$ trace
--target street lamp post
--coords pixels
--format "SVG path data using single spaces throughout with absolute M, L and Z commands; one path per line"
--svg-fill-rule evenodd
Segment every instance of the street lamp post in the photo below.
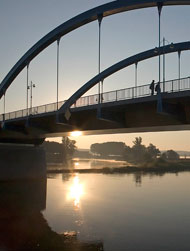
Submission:
M 173 47 L 173 43 L 171 43 L 167 40 L 166 40 L 164 36 L 162 41 L 160 41 L 160 44 L 163 43 L 163 92 L 165 92 L 165 64 L 166 66 L 165 61 L 165 51 L 166 41 L 168 45 L 170 45 L 171 50 Z
M 32 98 L 33 98 L 32 94 L 32 92 L 33 94 L 32 89 L 36 87 L 35 84 L 33 84 L 32 80 L 30 83 L 30 86 L 28 86 L 28 91 L 30 88 L 30 111 L 31 109 L 30 113 L 32 113 Z

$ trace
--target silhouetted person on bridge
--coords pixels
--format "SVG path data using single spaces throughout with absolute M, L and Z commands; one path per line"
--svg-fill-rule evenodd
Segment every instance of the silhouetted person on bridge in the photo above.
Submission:
M 161 92 L 160 85 L 159 81 L 156 85 L 155 90 L 157 93 L 158 96 Z
M 150 88 L 151 92 L 151 95 L 154 95 L 154 89 L 155 81 L 153 79 L 152 81 L 149 88 Z

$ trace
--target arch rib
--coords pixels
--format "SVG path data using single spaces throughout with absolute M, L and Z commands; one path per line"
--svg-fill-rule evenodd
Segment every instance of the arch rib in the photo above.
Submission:
M 155 52 L 155 47 L 154 49 L 148 50 L 130 57 L 123 60 L 113 65 L 94 77 L 85 84 L 72 95 L 62 106 L 59 110 L 60 113 L 64 113 L 84 94 L 99 82 L 103 80 L 111 75 L 116 72 L 124 68 L 141 61 L 154 57 L 159 55 L 158 47 L 156 51 Z M 189 50 L 190 48 L 190 42 L 181 42 L 183 43 L 178 43 L 170 45 L 160 47 L 160 55 L 166 54 L 179 51 Z
M 61 37 L 74 30 L 80 27 L 93 21 L 97 20 L 99 15 L 103 15 L 104 17 L 123 12 L 138 9 L 152 7 L 156 7 L 158 2 L 162 2 L 163 6 L 180 5 L 190 5 L 190 0 L 131 0 L 128 1 L 124 0 L 118 0 L 94 8 L 83 13 L 78 15 L 75 17 L 65 22 L 50 32 L 41 39 L 28 50 L 13 67 L 5 77 L 2 81 L 0 85 L 0 99 L 17 76 L 29 63 L 35 57 L 42 51 L 51 44 Z

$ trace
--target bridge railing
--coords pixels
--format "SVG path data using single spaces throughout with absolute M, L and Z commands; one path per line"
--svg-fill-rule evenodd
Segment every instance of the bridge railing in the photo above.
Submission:
M 150 84 L 146 84 L 148 85 L 143 85 L 141 86 L 122 89 L 103 93 L 99 96 L 98 94 L 87 96 L 82 97 L 77 100 L 71 107 L 72 108 L 95 105 L 99 103 L 99 98 L 101 103 L 105 103 L 118 101 L 137 98 L 142 97 L 149 96 L 151 95 Z M 53 112 L 57 111 L 57 106 L 58 104 L 58 110 L 65 102 L 66 101 L 62 101 L 57 104 L 57 103 L 52 103 L 35 107 L 34 107 L 27 109 L 20 110 L 0 115 L 0 121 L 8 120 L 25 117 L 29 115 L 43 114 L 44 113 Z M 167 93 L 183 91 L 188 90 L 190 90 L 190 77 L 178 79 L 173 80 L 165 81 L 165 83 L 161 82 L 160 84 L 161 92 L 167 92 Z

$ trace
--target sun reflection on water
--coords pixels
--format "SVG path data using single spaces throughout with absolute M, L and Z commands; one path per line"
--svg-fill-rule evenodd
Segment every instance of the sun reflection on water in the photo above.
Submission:
M 78 208 L 79 208 L 80 204 L 80 200 L 82 196 L 84 193 L 84 188 L 82 183 L 81 185 L 78 175 L 74 175 L 76 176 L 73 179 L 73 183 L 70 188 L 69 191 L 69 198 L 70 198 L 74 200 L 74 206 Z

